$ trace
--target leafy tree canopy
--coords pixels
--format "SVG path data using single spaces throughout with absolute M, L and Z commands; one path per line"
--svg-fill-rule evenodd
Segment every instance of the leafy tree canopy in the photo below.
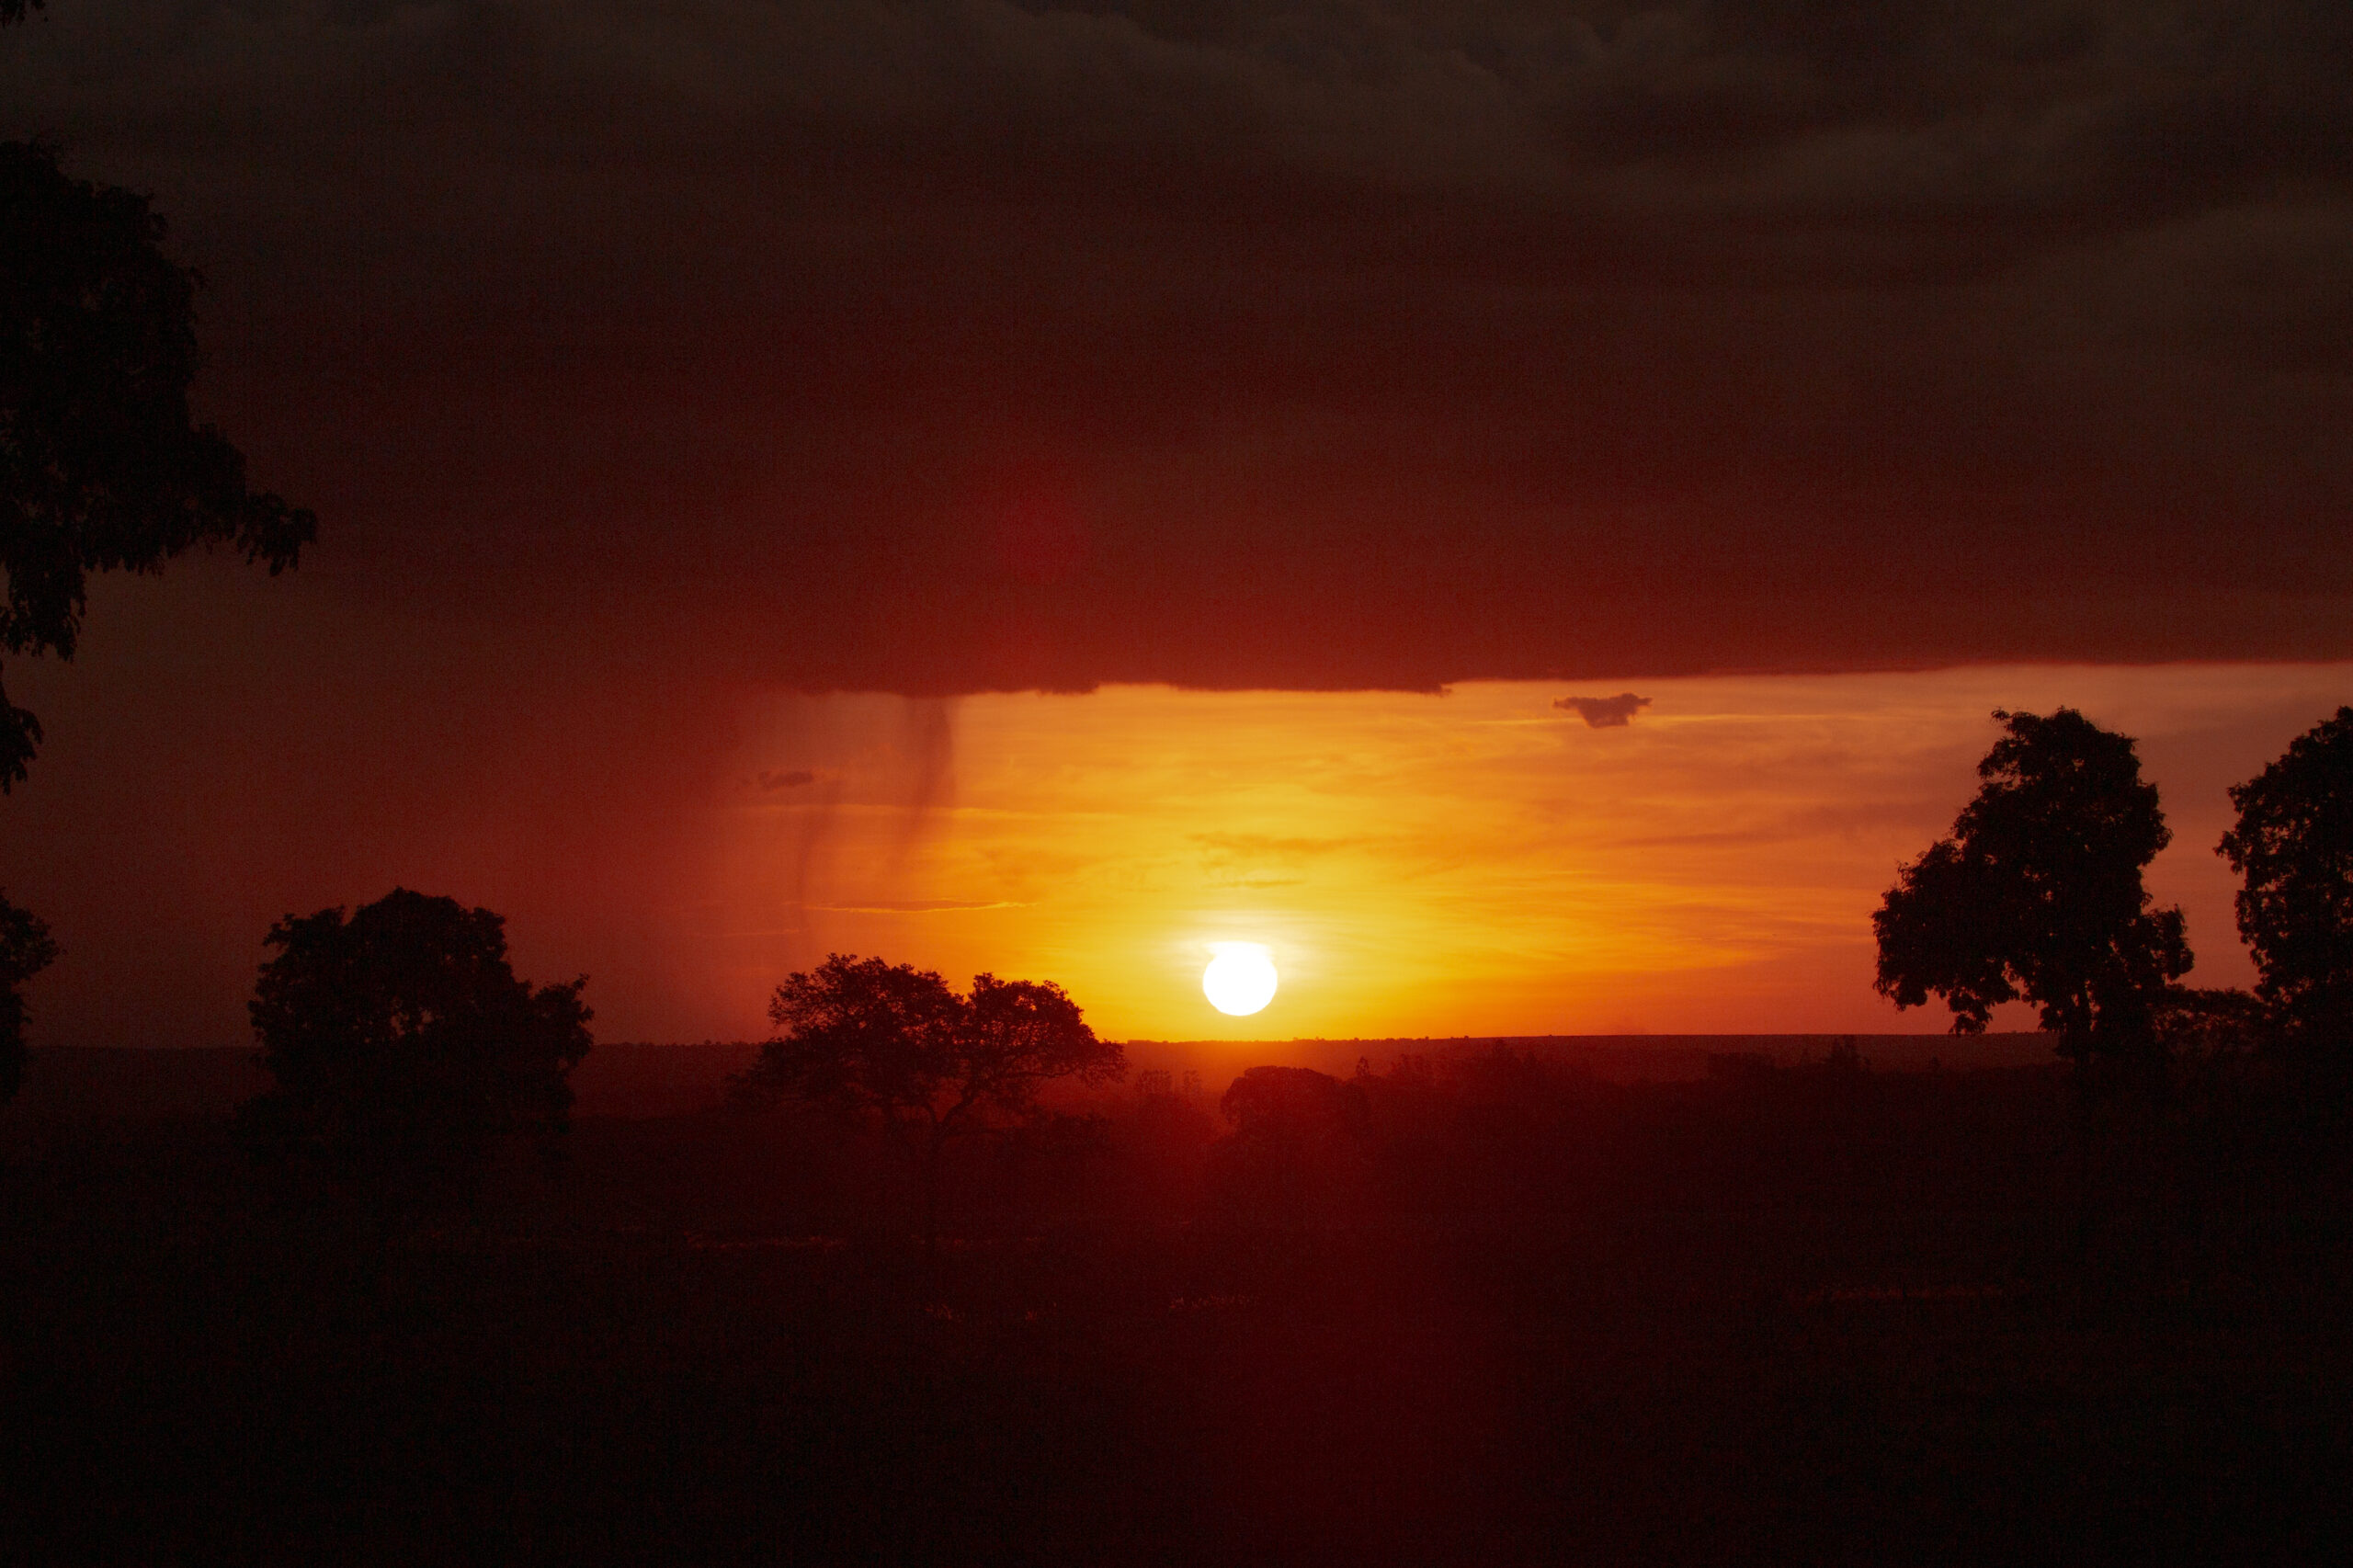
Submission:
M 2301 1036 L 2353 1040 L 2353 707 L 2340 707 L 2335 716 L 2301 736 L 2257 777 L 2229 790 L 2240 818 L 2218 847 L 2244 881 L 2236 901 L 2237 923 L 2260 973 L 2257 991 Z
M 924 1190 L 926 1243 L 936 1244 L 940 1155 L 948 1141 L 978 1126 L 1033 1113 L 1044 1085 L 1063 1078 L 1095 1086 L 1125 1075 L 1124 1048 L 1097 1039 L 1069 995 L 1052 983 L 1004 981 L 986 973 L 975 977 L 969 995 L 960 995 L 935 971 L 835 953 L 813 971 L 796 972 L 776 990 L 768 1014 L 782 1037 L 765 1043 L 758 1062 L 736 1081 L 737 1093 L 749 1097 L 792 1099 L 870 1117 L 917 1165 Z
M 1955 1032 L 1981 1032 L 1995 1006 L 2020 997 L 2039 1007 L 2042 1028 L 2062 1034 L 2062 1051 L 2075 1057 L 2142 1049 L 2151 1041 L 2153 1011 L 2168 985 L 2189 969 L 2191 960 L 2178 908 L 2151 909 L 2142 872 L 2169 840 L 2154 787 L 2142 779 L 2134 743 L 2063 707 L 2049 716 L 1995 711 L 2005 733 L 1979 765 L 1980 790 L 1956 820 L 1953 833 L 1904 869 L 1875 915 L 1879 992 L 1906 1008 L 1940 995 L 1953 1012 Z
M 276 573 L 292 565 L 317 527 L 312 513 L 247 487 L 243 456 L 215 427 L 192 424 L 188 391 L 200 364 L 193 324 L 198 276 L 162 253 L 165 225 L 142 196 L 65 176 L 52 149 L 37 142 L 0 142 L 0 559 L 8 596 L 0 611 L 0 652 L 72 658 L 85 606 L 85 574 L 111 569 L 150 572 L 193 546 L 230 544 Z M 0 790 L 24 778 L 41 735 L 38 721 L 0 696 Z
M 1029 1110 L 1045 1083 L 1064 1077 L 1093 1085 L 1115 1080 L 1126 1072 L 1123 1048 L 1097 1039 L 1071 998 L 1056 984 L 977 975 L 969 996 L 960 996 L 934 971 L 835 953 L 813 971 L 794 973 L 776 990 L 768 1014 L 783 1038 L 770 1040 L 740 1085 L 744 1090 L 876 1113 L 895 1131 L 947 1129 L 986 1117 Z
M 591 1047 L 583 979 L 535 988 L 515 975 L 508 960 L 503 916 L 398 888 L 347 917 L 340 907 L 278 922 L 266 938 L 278 955 L 263 965 L 250 1010 L 264 1064 L 277 1084 L 241 1112 L 248 1142 L 267 1157 L 315 1168 L 330 1178 L 400 1195 L 429 1196 L 473 1177 L 495 1140 L 508 1134 L 561 1132 L 573 1097 L 566 1076 Z

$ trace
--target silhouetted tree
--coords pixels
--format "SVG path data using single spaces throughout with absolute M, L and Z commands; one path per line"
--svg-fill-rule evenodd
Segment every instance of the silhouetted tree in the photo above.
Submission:
M 2298 738 L 2263 773 L 2228 791 L 2241 815 L 2218 847 L 2245 883 L 2236 899 L 2237 923 L 2259 971 L 2257 994 L 2278 1010 L 2292 1039 L 2307 1048 L 2353 1046 L 2353 707 L 2340 707 L 2336 715 Z
M 1246 1070 L 1230 1085 L 1219 1107 L 1234 1130 L 1218 1150 L 1230 1193 L 1269 1202 L 1288 1219 L 1299 1220 L 1309 1208 L 1324 1206 L 1362 1176 L 1370 1105 L 1364 1085 L 1306 1068 L 1261 1065 Z
M 999 1119 L 1034 1114 L 1041 1087 L 1057 1078 L 1100 1085 L 1125 1074 L 1124 1048 L 1097 1039 L 1071 998 L 1056 984 L 975 976 L 969 996 L 957 994 L 937 972 L 835 953 L 813 971 L 796 972 L 776 989 L 768 1013 L 782 1037 L 764 1043 L 758 1061 L 734 1082 L 739 1096 L 789 1099 L 836 1108 L 876 1122 L 914 1167 L 920 1183 L 926 1253 L 937 1251 L 942 1155 L 950 1140 Z
M 165 227 L 142 197 L 65 176 L 52 150 L 38 142 L 0 142 L 0 569 L 8 589 L 0 615 L 0 653 L 73 657 L 85 599 L 85 573 L 119 568 L 148 572 L 194 544 L 233 541 L 275 573 L 291 565 L 316 530 L 313 515 L 244 487 L 243 458 L 213 427 L 192 427 L 186 393 L 199 363 L 192 325 L 197 275 L 161 254 Z M 51 960 L 55 949 L 37 918 L 0 898 L 0 925 L 13 942 L 0 1009 L 0 1104 L 12 1095 L 21 1071 L 24 1004 L 16 987 Z M 42 734 L 36 717 L 9 701 L 0 683 L 0 794 L 25 778 Z M 22 22 L 42 0 L 0 0 L 0 27 Z
M 37 142 L 0 142 L 0 564 L 7 579 L 7 602 L 0 616 L 0 652 L 73 658 L 85 607 L 86 573 L 119 569 L 150 573 L 193 546 L 230 543 L 276 573 L 292 565 L 316 531 L 313 515 L 247 487 L 243 456 L 215 427 L 192 424 L 188 391 L 200 363 L 193 324 L 198 276 L 162 253 L 165 225 L 142 196 L 65 176 L 52 149 Z M 0 791 L 24 778 L 41 737 L 38 721 L 0 694 Z
M 20 1085 L 25 1055 L 24 1026 L 28 1014 L 21 992 L 22 984 L 52 961 L 58 951 L 46 926 L 40 919 L 0 897 L 0 1106 L 11 1099 Z
M 317 1174 L 356 1194 L 401 1202 L 469 1191 L 496 1141 L 514 1133 L 562 1133 L 573 1097 L 566 1076 L 591 1047 L 583 979 L 535 988 L 515 975 L 508 960 L 503 916 L 447 899 L 398 889 L 347 917 L 340 907 L 279 921 L 266 939 L 279 954 L 263 965 L 249 1012 L 275 1086 L 240 1108 L 241 1132 L 257 1154 Z
M 2153 1009 L 2191 961 L 2179 909 L 2151 910 L 2142 871 L 2169 840 L 2154 787 L 2142 780 L 2134 743 L 2063 707 L 2049 716 L 1995 711 L 2006 733 L 1979 765 L 1980 791 L 1956 820 L 1954 831 L 1902 870 L 1873 919 L 1878 944 L 1877 991 L 1906 1008 L 1940 994 L 1954 1014 L 1954 1032 L 1982 1032 L 1995 1006 L 2020 997 L 2039 1007 L 2041 1026 L 2061 1035 L 2061 1052 L 2077 1061 L 2145 1051 L 2154 1042 Z

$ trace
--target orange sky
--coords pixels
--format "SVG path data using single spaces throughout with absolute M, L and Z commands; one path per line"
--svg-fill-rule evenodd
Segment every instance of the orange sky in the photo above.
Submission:
M 2071 704 L 2141 737 L 2177 837 L 2152 872 L 2156 895 L 2188 905 L 2200 983 L 2239 983 L 2249 973 L 2231 924 L 2228 871 L 2211 851 L 2228 817 L 2222 786 L 2249 774 L 2353 688 L 2345 667 L 1985 668 L 1933 674 L 1638 682 L 1654 703 L 1627 727 L 1594 729 L 1552 704 L 1570 687 L 1513 683 L 1467 685 L 1446 695 L 1214 693 L 1122 687 L 1083 696 L 994 696 L 936 708 L 888 699 L 779 699 L 759 703 L 728 781 L 699 919 L 722 956 L 719 985 L 750 1017 L 780 968 L 833 949 L 910 958 L 961 979 L 978 970 L 1062 981 L 1114 1037 L 1243 1039 L 1483 1033 L 1870 1029 L 1943 1027 L 1942 1011 L 1900 1016 L 1872 994 L 1870 915 L 1898 865 L 1947 828 L 1993 735 L 1993 707 Z M 1198 979 L 1215 940 L 1255 940 L 1271 948 L 1284 989 L 1263 1015 L 1228 1019 L 1206 1006 Z
M 1623 689 L 1615 683 L 1463 685 L 1447 695 L 1184 691 L 1151 686 L 918 702 L 888 696 L 793 697 L 686 676 L 651 654 L 603 685 L 553 654 L 536 664 L 446 634 L 393 639 L 324 597 L 209 566 L 164 579 L 108 580 L 80 660 L 11 663 L 10 694 L 42 715 L 50 738 L 29 780 L 0 803 L 0 889 L 49 919 L 66 952 L 30 989 L 35 1043 L 234 1044 L 247 1038 L 243 1008 L 271 920 L 409 885 L 503 912 L 520 973 L 544 981 L 586 972 L 600 1040 L 756 1038 L 776 981 L 836 949 L 936 966 L 961 986 L 977 971 L 1063 983 L 1112 1038 L 1262 1039 L 1633 1030 L 1754 1032 L 1942 1028 L 1941 1010 L 1899 1015 L 1871 994 L 1869 916 L 1898 865 L 1949 828 L 1993 734 L 1992 708 L 2073 705 L 2137 737 L 2177 836 L 2151 876 L 2159 898 L 2185 903 L 2201 983 L 2247 979 L 2215 842 L 2230 815 L 2224 793 L 2353 694 L 2353 665 L 1984 667 L 1935 673 L 1631 681 L 1653 702 L 1627 728 L 1592 729 L 1553 701 Z M 1231 1020 L 1206 1005 L 1198 980 L 1213 940 L 1267 943 L 1284 982 L 1266 1013 Z

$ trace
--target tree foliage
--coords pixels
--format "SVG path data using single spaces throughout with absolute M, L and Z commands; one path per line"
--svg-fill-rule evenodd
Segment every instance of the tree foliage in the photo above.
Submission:
M 758 1062 L 736 1081 L 737 1094 L 751 1098 L 786 1098 L 835 1108 L 874 1120 L 916 1167 L 923 1189 L 926 1244 L 936 1244 L 941 1154 L 949 1140 L 977 1128 L 1034 1114 L 1041 1088 L 1056 1079 L 1099 1086 L 1125 1074 L 1123 1047 L 1097 1039 L 1067 993 L 1050 982 L 1002 981 L 986 972 L 975 977 L 969 995 L 959 995 L 934 971 L 835 953 L 813 971 L 796 972 L 776 989 L 768 1014 L 781 1036 L 764 1044 Z
M 340 907 L 278 922 L 266 938 L 278 955 L 263 965 L 249 1012 L 274 1086 L 240 1112 L 246 1141 L 266 1157 L 312 1169 L 331 1181 L 396 1198 L 438 1196 L 469 1185 L 496 1141 L 513 1133 L 561 1133 L 573 1098 L 566 1076 L 590 1049 L 584 979 L 536 988 L 515 976 L 508 960 L 503 916 L 398 888 L 347 917 Z
M 1346 1142 L 1363 1134 L 1368 1113 L 1363 1086 L 1311 1069 L 1289 1066 L 1259 1066 L 1247 1069 L 1232 1082 L 1219 1102 L 1222 1113 L 1234 1125 L 1233 1138 L 1238 1145 L 1313 1153 Z
M 1309 1068 L 1268 1065 L 1249 1068 L 1234 1079 L 1220 1100 L 1220 1110 L 1234 1130 L 1216 1149 L 1218 1189 L 1226 1203 L 1298 1222 L 1315 1211 L 1329 1211 L 1358 1192 L 1366 1176 L 1369 1101 L 1364 1080 L 1345 1081 Z
M 2238 928 L 2252 952 L 2259 975 L 2257 994 L 2277 1008 L 2290 1029 L 2304 1040 L 2353 1038 L 2353 707 L 2340 707 L 2336 714 L 2292 742 L 2287 751 L 2254 778 L 2229 790 L 2240 818 L 2218 847 L 2244 881 L 2236 902 Z
M 54 960 L 58 950 L 44 922 L 0 896 L 0 1106 L 8 1102 L 20 1085 L 26 1050 L 23 1029 L 28 1014 L 21 993 L 21 985 Z
M 275 574 L 293 564 L 317 527 L 312 513 L 247 487 L 244 458 L 216 427 L 192 423 L 188 392 L 201 361 L 195 337 L 196 274 L 164 255 L 165 224 L 141 195 L 67 176 L 52 149 L 37 142 L 0 142 L 0 564 L 7 578 L 7 601 L 0 610 L 0 653 L 73 657 L 85 606 L 86 574 L 112 570 L 148 572 L 196 546 L 232 545 Z M 0 695 L 0 790 L 22 779 L 41 739 L 38 721 Z
M 0 614 L 0 653 L 73 657 L 85 608 L 86 574 L 116 568 L 147 572 L 195 545 L 233 542 L 275 574 L 293 564 L 317 527 L 313 514 L 246 487 L 243 457 L 215 427 L 192 424 L 187 392 L 200 364 L 193 327 L 198 276 L 163 255 L 164 223 L 142 196 L 66 176 L 53 150 L 39 142 L 0 142 L 0 573 L 7 582 Z M 53 959 L 55 948 L 39 919 L 0 898 L 0 1104 L 12 1096 L 21 1078 L 26 1010 L 19 986 Z M 11 702 L 0 683 L 0 794 L 25 778 L 42 735 L 37 717 Z M 0 28 L 43 9 L 42 0 L 0 0 Z
M 1906 1008 L 1941 995 L 1954 1015 L 1955 1032 L 1981 1032 L 1996 1005 L 2021 998 L 2039 1007 L 2042 1028 L 2062 1035 L 2062 1051 L 2076 1058 L 2143 1049 L 2152 1041 L 2154 1010 L 2168 986 L 2191 966 L 2179 909 L 2151 909 L 2142 872 L 2169 840 L 2154 786 L 2143 781 L 2134 743 L 2063 707 L 2049 716 L 1996 711 L 2006 733 L 1979 765 L 1980 790 L 1956 820 L 1953 833 L 1904 869 L 1875 915 L 1879 992 Z

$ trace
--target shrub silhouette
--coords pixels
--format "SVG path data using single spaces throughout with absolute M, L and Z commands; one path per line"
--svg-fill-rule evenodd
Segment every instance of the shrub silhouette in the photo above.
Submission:
M 739 1098 L 791 1100 L 830 1108 L 877 1125 L 914 1169 L 920 1185 L 926 1252 L 937 1253 L 943 1153 L 952 1140 L 992 1124 L 1035 1116 L 1042 1086 L 1060 1078 L 1097 1086 L 1125 1075 L 1124 1048 L 1097 1039 L 1074 1003 L 1057 984 L 976 976 L 969 995 L 959 995 L 934 971 L 835 953 L 813 971 L 795 972 L 776 989 L 768 1013 L 783 1037 L 764 1043 L 758 1061 L 734 1082 Z
M 516 1134 L 562 1133 L 573 1096 L 566 1076 L 591 1048 L 583 980 L 535 988 L 515 975 L 507 960 L 503 916 L 449 899 L 399 889 L 347 917 L 340 907 L 278 922 L 266 939 L 279 954 L 263 966 L 249 1013 L 275 1086 L 240 1108 L 240 1133 L 256 1155 L 347 1192 L 397 1204 L 468 1195 L 498 1140 Z
M 21 993 L 21 985 L 54 960 L 58 949 L 43 922 L 0 896 L 0 1106 L 9 1102 L 20 1085 L 25 1054 L 24 1025 L 28 1015 Z
M 2217 846 L 2245 884 L 2236 898 L 2237 922 L 2259 971 L 2257 995 L 2276 1008 L 2290 1040 L 2305 1049 L 2344 1051 L 2353 1038 L 2353 707 L 2340 707 L 2335 716 L 2301 736 L 2257 777 L 2229 790 L 2240 819 Z
M 1953 833 L 1904 869 L 1872 920 L 1878 942 L 1877 989 L 1904 1009 L 1940 994 L 1954 1014 L 1954 1032 L 1983 1032 L 1995 1006 L 2021 997 L 2040 1008 L 2041 1027 L 2061 1035 L 2060 1052 L 2076 1060 L 2144 1053 L 2154 1047 L 2154 1012 L 2167 987 L 2191 966 L 2179 909 L 2151 910 L 2142 871 L 2169 840 L 2154 787 L 2142 780 L 2134 743 L 2063 707 L 2049 716 L 1995 711 L 2006 733 L 1981 761 L 1979 795 L 1958 815 Z
M 2212 1065 L 2245 1063 L 2276 1044 L 2278 1033 L 2278 1012 L 2255 994 L 2237 989 L 2169 986 L 2153 1013 L 2157 1037 L 2167 1057 L 2185 1063 Z

